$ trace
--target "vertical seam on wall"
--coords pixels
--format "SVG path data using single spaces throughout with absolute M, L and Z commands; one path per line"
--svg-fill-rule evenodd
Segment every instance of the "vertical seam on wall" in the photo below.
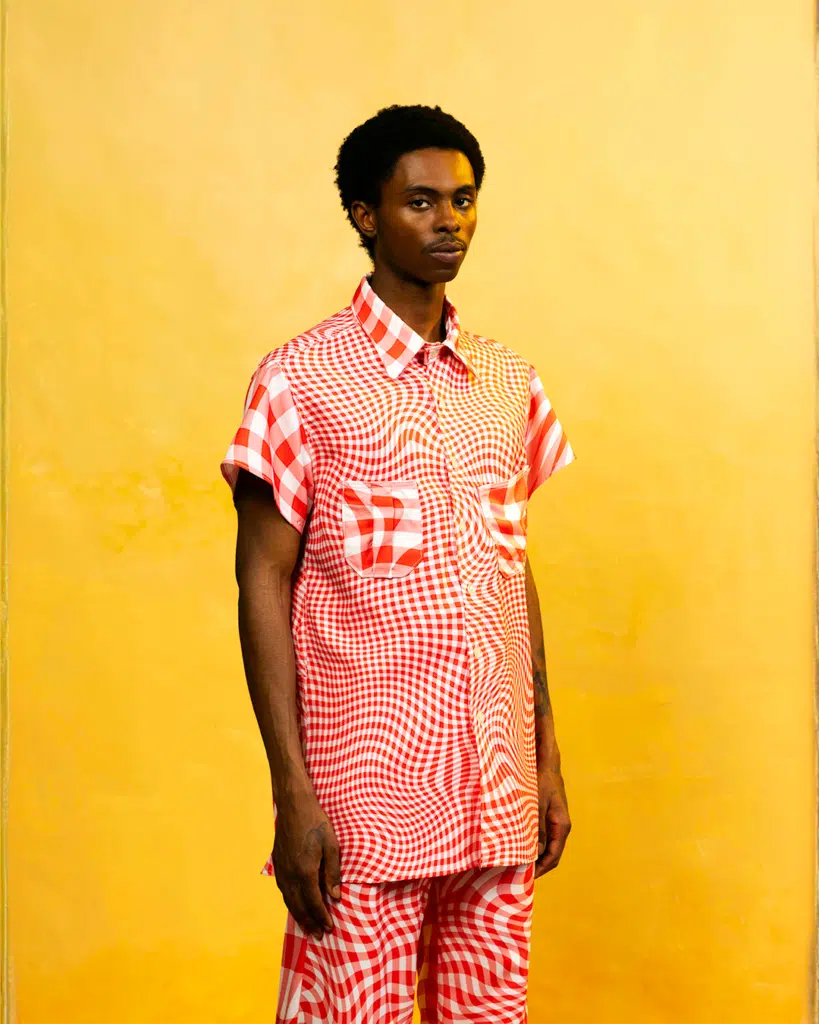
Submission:
M 8 871 L 7 858 L 10 720 L 9 703 L 8 613 L 8 479 L 9 457 L 8 427 L 9 423 L 7 281 L 8 247 L 8 212 L 7 193 L 9 112 L 8 107 L 7 48 L 8 13 L 6 0 L 0 0 L 0 407 L 0 552 L 0 1006 L 3 1024 L 7 1024 L 14 1019 L 13 1000 L 10 984 L 10 962 L 8 916 Z

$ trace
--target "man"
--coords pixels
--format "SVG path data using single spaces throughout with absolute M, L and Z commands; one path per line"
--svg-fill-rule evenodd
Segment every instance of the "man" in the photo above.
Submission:
M 533 367 L 507 347 L 463 330 L 444 290 L 459 271 L 475 231 L 484 164 L 478 142 L 462 124 L 437 107 L 393 106 L 354 129 L 340 147 L 336 171 L 342 205 L 374 264 L 345 309 L 265 356 L 250 383 L 243 421 L 222 465 L 238 512 L 237 570 L 241 645 L 250 695 L 269 761 L 275 812 L 275 842 L 264 871 L 275 876 L 288 910 L 276 1021 L 309 1024 L 409 1024 L 415 987 L 424 1022 L 524 1022 L 534 879 L 558 865 L 570 825 L 548 693 L 538 597 L 526 557 L 526 504 L 535 487 L 574 457 Z

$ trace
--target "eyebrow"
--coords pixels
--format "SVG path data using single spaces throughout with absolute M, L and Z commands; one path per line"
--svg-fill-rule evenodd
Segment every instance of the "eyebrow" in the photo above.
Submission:
M 445 194 L 431 186 L 423 185 L 411 185 L 403 190 L 402 194 L 413 192 L 423 192 L 434 196 L 438 196 Z M 472 184 L 464 184 L 453 190 L 453 194 L 461 192 L 477 192 L 476 187 Z

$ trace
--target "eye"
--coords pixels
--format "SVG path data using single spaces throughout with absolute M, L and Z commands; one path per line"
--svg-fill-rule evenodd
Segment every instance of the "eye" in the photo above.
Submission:
M 428 200 L 420 197 L 410 201 L 409 205 L 416 209 L 420 209 L 423 207 L 416 205 L 420 203 L 420 204 L 429 205 Z
M 468 196 L 463 196 L 458 198 L 457 202 L 464 204 L 463 208 L 470 206 L 473 202 L 472 198 Z

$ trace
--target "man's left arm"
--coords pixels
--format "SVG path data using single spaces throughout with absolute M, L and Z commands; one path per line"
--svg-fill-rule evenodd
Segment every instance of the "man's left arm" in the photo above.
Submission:
M 526 596 L 530 635 L 534 694 L 535 730 L 539 802 L 539 832 L 538 857 L 535 866 L 535 879 L 555 868 L 560 861 L 571 826 L 560 760 L 560 755 L 555 735 L 554 721 L 548 688 L 542 623 L 538 595 L 528 558 L 526 564 Z

